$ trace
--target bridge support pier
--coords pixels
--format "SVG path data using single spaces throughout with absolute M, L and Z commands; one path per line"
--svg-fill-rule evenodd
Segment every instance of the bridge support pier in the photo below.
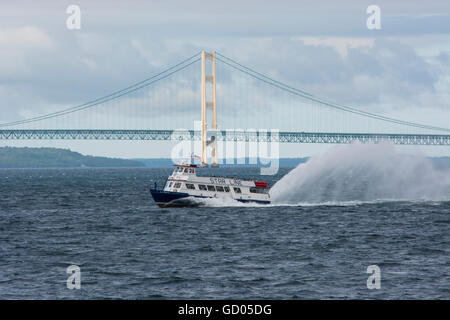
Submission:
M 207 133 L 208 129 L 207 120 L 207 110 L 208 108 L 212 109 L 212 121 L 211 130 L 217 131 L 216 97 L 216 63 L 215 52 L 208 53 L 202 50 L 201 68 L 202 72 L 201 81 L 201 92 L 202 114 L 202 147 L 201 166 L 208 166 L 207 151 L 208 146 L 212 148 L 211 156 L 212 158 L 211 166 L 218 167 L 217 142 L 214 136 L 210 141 L 208 141 Z M 211 60 L 211 75 L 206 75 L 206 60 Z M 210 101 L 207 101 L 207 95 L 206 84 L 211 82 L 211 96 L 209 97 Z

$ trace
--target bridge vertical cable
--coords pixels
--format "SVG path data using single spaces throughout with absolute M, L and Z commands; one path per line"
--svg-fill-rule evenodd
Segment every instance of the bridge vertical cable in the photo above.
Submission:
M 217 61 L 232 70 L 238 71 L 249 84 L 253 79 L 265 84 L 264 88 L 258 95 L 262 103 L 250 107 L 260 111 L 259 123 L 263 123 L 263 117 L 270 119 L 272 128 L 277 128 L 282 131 L 329 132 L 378 133 L 440 134 L 449 133 L 450 129 L 400 120 L 379 115 L 355 108 L 334 103 L 315 96 L 305 91 L 298 89 L 274 79 L 217 52 Z M 288 119 L 296 119 L 296 125 L 292 124 Z M 276 93 L 270 91 L 270 87 L 278 89 Z M 288 101 L 295 97 L 295 102 Z M 264 104 L 269 104 L 268 108 Z

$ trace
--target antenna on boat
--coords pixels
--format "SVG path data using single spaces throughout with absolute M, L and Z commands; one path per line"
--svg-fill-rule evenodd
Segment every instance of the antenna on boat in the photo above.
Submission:
M 196 155 L 192 152 L 191 155 L 191 159 L 190 164 L 194 165 L 195 163 L 194 164 L 194 159 L 200 160 L 200 162 L 202 158 Z

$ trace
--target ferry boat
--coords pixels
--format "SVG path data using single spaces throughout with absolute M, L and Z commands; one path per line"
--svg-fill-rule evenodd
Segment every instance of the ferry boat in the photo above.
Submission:
M 149 190 L 154 200 L 159 207 L 176 207 L 193 206 L 198 205 L 198 201 L 194 198 L 214 198 L 233 199 L 238 201 L 247 203 L 270 204 L 270 199 L 269 188 L 266 182 L 262 181 L 245 180 L 234 178 L 198 176 L 196 174 L 198 166 L 194 164 L 180 164 L 175 166 L 173 173 L 168 178 L 165 186 L 162 190 L 158 190 L 155 182 L 155 187 Z

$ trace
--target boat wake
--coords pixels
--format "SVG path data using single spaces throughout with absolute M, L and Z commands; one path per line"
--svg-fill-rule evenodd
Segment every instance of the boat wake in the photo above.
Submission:
M 392 202 L 398 203 L 402 202 L 410 204 L 425 203 L 428 205 L 439 205 L 443 202 L 450 201 L 450 200 L 404 200 L 382 199 L 367 201 L 324 201 L 320 202 L 316 201 L 299 201 L 285 202 L 275 201 L 270 204 L 247 203 L 243 203 L 236 200 L 230 199 L 206 198 L 201 198 L 189 197 L 189 207 L 242 207 L 253 208 L 282 207 L 317 207 L 321 206 L 340 207 L 349 207 L 363 205 L 376 205 L 394 203 Z
M 204 198 L 188 197 L 189 200 L 192 206 L 197 207 L 265 207 L 269 206 L 265 204 L 260 204 L 253 202 L 244 203 L 230 198 Z
M 308 162 L 301 164 L 287 174 L 273 186 L 270 192 L 272 203 L 276 205 L 352 205 L 366 203 L 375 203 L 396 201 L 450 201 L 450 170 L 436 169 L 428 158 L 423 156 L 401 154 L 396 149 L 394 145 L 389 143 L 375 144 L 363 144 L 357 143 L 355 144 L 335 147 L 325 154 L 311 158 Z

